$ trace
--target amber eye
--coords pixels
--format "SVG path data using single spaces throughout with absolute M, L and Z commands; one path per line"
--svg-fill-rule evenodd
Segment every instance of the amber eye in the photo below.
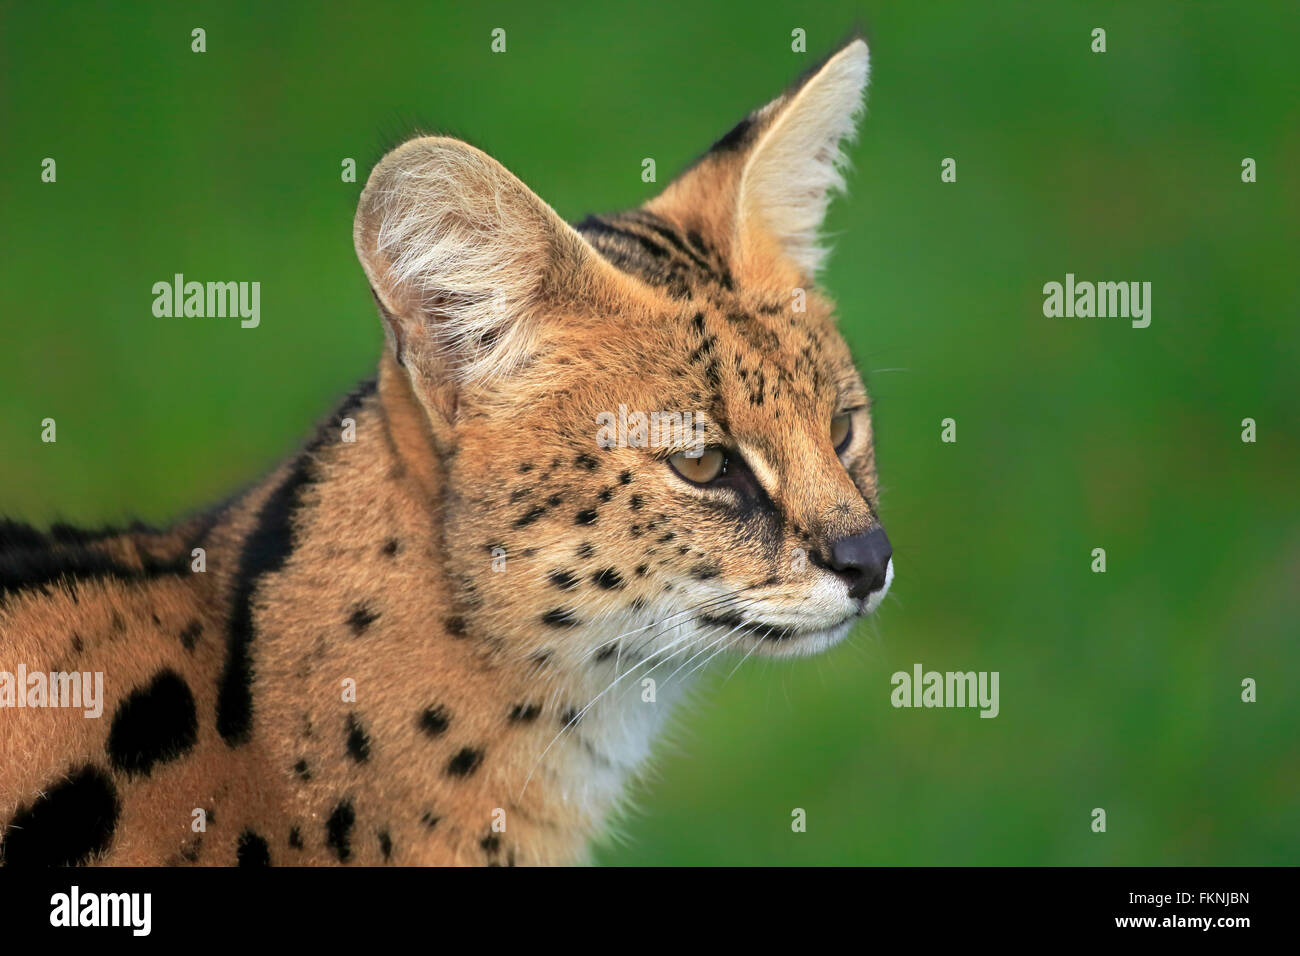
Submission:
M 683 452 L 672 455 L 668 460 L 672 468 L 681 476 L 692 483 L 707 484 L 715 480 L 723 474 L 727 461 L 725 453 L 718 449 L 705 449 L 703 453 L 693 457 Z
M 850 413 L 844 413 L 833 417 L 830 426 L 830 438 L 836 453 L 842 453 L 848 445 L 852 434 L 852 417 Z

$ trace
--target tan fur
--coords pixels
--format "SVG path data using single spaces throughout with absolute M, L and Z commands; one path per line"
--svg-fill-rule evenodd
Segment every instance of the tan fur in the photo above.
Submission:
M 111 556 L 116 572 L 9 591 L 0 604 L 0 667 L 104 672 L 105 717 L 87 721 L 77 710 L 0 709 L 0 821 L 13 822 L 84 764 L 106 769 L 122 811 L 109 841 L 89 862 L 231 864 L 261 839 L 273 863 L 542 864 L 580 861 L 641 766 L 688 674 L 714 652 L 809 654 L 833 643 L 856 611 L 827 572 L 800 557 L 876 523 L 876 485 L 866 393 L 823 297 L 811 289 L 815 236 L 866 78 L 866 45 L 855 41 L 797 90 L 758 112 L 740 147 L 714 150 L 639 213 L 598 228 L 571 227 L 496 161 L 457 140 L 424 137 L 401 146 L 376 166 L 360 202 L 353 236 L 388 334 L 376 388 L 325 422 L 312 445 L 229 506 L 164 533 L 129 533 L 76 545 L 79 561 Z M 751 461 L 771 509 L 741 514 L 733 498 L 682 482 L 664 460 L 675 448 L 597 447 L 596 416 L 619 409 L 697 411 L 711 436 Z M 137 774 L 115 765 L 108 732 L 121 701 L 168 668 L 192 691 L 198 728 L 193 745 Z M 251 711 L 246 735 L 216 720 L 241 604 L 248 610 Z M 707 610 L 790 631 L 781 641 L 706 621 Z M 855 408 L 852 445 L 838 456 L 828 440 L 831 417 Z M 282 546 L 284 560 L 260 567 L 249 542 Z M 658 245 L 640 274 L 619 257 Z M 206 573 L 187 570 L 194 546 L 206 549 Z M 808 289 L 807 312 L 791 312 L 793 288 Z M 641 678 L 657 678 L 657 701 L 645 703 Z M 209 813 L 206 833 L 193 832 L 194 809 Z M 279 536 L 274 515 L 286 499 L 292 506 Z M 355 442 L 341 441 L 343 417 L 355 420 Z M 356 702 L 343 700 L 344 681 L 355 681 Z

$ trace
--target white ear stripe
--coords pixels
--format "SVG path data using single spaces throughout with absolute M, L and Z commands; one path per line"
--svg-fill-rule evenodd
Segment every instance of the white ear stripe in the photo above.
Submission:
M 863 94 L 869 78 L 869 51 L 859 38 L 835 55 L 787 101 L 778 107 L 779 113 L 754 149 L 742 173 L 739 195 L 741 225 L 752 216 L 776 237 L 787 255 L 805 272 L 815 275 L 827 252 L 821 245 L 819 232 L 832 194 L 844 188 L 843 170 L 848 161 L 842 146 L 853 139 L 864 104 Z

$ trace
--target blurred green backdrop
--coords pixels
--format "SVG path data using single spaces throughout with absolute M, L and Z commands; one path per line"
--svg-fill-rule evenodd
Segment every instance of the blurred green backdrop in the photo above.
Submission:
M 37 522 L 165 521 L 248 483 L 290 450 L 340 393 L 373 369 L 382 336 L 350 239 L 358 184 L 340 182 L 341 160 L 355 157 L 360 182 L 384 149 L 417 127 L 461 135 L 497 156 L 568 218 L 637 204 L 658 188 L 640 181 L 641 158 L 656 157 L 660 184 L 859 24 L 873 47 L 873 81 L 849 195 L 831 213 L 838 247 L 825 280 L 874 395 L 886 519 L 899 574 L 884 611 L 828 656 L 795 663 L 753 663 L 701 690 L 600 860 L 608 863 L 1227 864 L 1300 862 L 1298 375 L 1300 368 L 1299 8 L 1293 3 L 818 3 L 536 3 L 17 5 L 0 6 L 0 269 L 5 297 L 0 345 L 0 511 Z M 247 332 L 234 320 L 153 318 L 151 285 L 172 275 L 262 282 L 262 327 Z M 940 670 L 999 670 L 1002 714 L 891 708 L 889 675 L 917 663 Z M 1069 272 L 1082 279 L 1152 281 L 1152 326 L 1138 331 L 1119 319 L 1044 319 L 1041 286 Z M 57 419 L 59 443 L 39 443 L 39 422 Z M 492 28 L 507 29 L 508 53 L 489 53 Z M 1092 548 L 1107 549 L 1108 573 L 1089 572 Z M 1107 809 L 1108 833 L 1090 832 L 1091 808 Z M 1242 678 L 1258 680 L 1258 703 L 1240 702 Z M 793 28 L 807 30 L 809 54 L 790 52 Z M 57 184 L 40 182 L 42 158 L 57 159 Z M 1242 418 L 1257 419 L 1258 443 L 1240 441 Z M 957 420 L 957 444 L 939 442 L 944 417 Z M 1090 52 L 1092 28 L 1107 29 L 1107 53 Z M 957 183 L 940 182 L 942 158 L 957 159 Z M 1242 158 L 1257 160 L 1258 183 L 1240 181 Z M 207 53 L 190 52 L 192 28 L 207 30 Z M 808 811 L 807 833 L 791 833 L 793 808 Z

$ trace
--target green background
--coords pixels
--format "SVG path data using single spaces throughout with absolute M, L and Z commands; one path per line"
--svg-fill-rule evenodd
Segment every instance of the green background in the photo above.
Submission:
M 1300 862 L 1300 704 L 1297 376 L 1300 371 L 1298 8 L 1294 3 L 822 3 L 769 3 L 525 3 L 86 6 L 5 3 L 0 14 L 0 330 L 0 511 L 37 522 L 165 521 L 247 484 L 290 450 L 338 395 L 374 368 L 382 335 L 350 241 L 358 184 L 340 182 L 341 159 L 355 157 L 360 181 L 383 151 L 416 128 L 459 134 L 497 156 L 568 218 L 639 204 L 658 187 L 640 181 L 642 157 L 656 158 L 660 184 L 859 24 L 873 45 L 873 79 L 850 187 L 829 218 L 838 243 L 825 279 L 874 397 L 885 521 L 896 549 L 897 580 L 884 609 L 831 654 L 809 660 L 724 666 L 680 717 L 620 834 L 597 852 L 604 863 L 1227 864 Z M 1002 714 L 891 708 L 889 674 L 917 663 L 940 670 L 999 671 Z M 262 282 L 262 327 L 243 331 L 236 320 L 153 318 L 151 285 L 172 276 Z M 1152 326 L 1138 331 L 1119 319 L 1045 319 L 1041 287 L 1069 272 L 1082 279 L 1151 281 Z M 508 53 L 489 53 L 491 28 L 507 29 Z M 38 441 L 44 417 L 58 420 L 58 444 Z M 790 52 L 792 28 L 807 30 L 809 54 Z M 1089 572 L 1093 547 L 1107 549 L 1108 573 Z M 1240 702 L 1242 678 L 1258 680 L 1258 703 Z M 57 184 L 40 182 L 42 158 L 57 159 Z M 194 26 L 207 29 L 207 53 L 189 52 Z M 957 419 L 957 444 L 939 442 L 944 417 Z M 1108 832 L 1090 832 L 1092 808 L 1107 809 Z M 942 158 L 957 159 L 957 183 L 940 182 Z M 1242 418 L 1258 421 L 1258 443 L 1240 441 Z M 1258 161 L 1258 183 L 1240 181 L 1245 156 Z M 1089 51 L 1096 26 L 1107 29 L 1107 53 Z M 807 810 L 807 833 L 791 832 L 793 808 Z

